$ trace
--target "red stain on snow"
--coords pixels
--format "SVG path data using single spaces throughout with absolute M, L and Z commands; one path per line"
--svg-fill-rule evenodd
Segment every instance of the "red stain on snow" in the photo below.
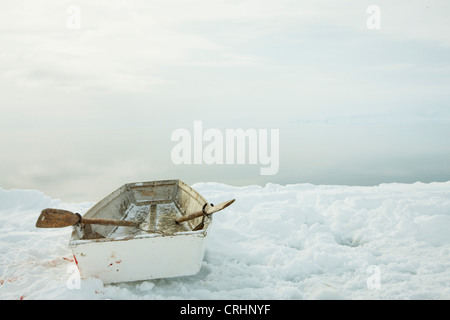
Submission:
M 12 277 L 14 278 L 4 279 L 0 279 L 0 285 L 2 285 L 6 282 L 5 281 L 10 283 L 14 282 L 19 278 L 15 277 Z
M 74 259 L 72 259 L 68 257 L 58 257 L 58 258 L 51 260 L 47 262 L 46 263 L 47 266 L 51 267 L 55 267 L 65 262 L 63 261 L 74 262 Z

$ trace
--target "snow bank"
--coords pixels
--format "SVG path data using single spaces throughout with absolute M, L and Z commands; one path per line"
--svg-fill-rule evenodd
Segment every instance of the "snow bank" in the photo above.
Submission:
M 372 187 L 320 186 L 308 184 L 234 187 L 216 183 L 199 183 L 192 186 L 214 204 L 236 197 L 236 202 L 224 211 L 216 214 L 207 240 L 205 257 L 200 273 L 194 276 L 110 285 L 104 285 L 99 279 L 77 280 L 75 264 L 67 246 L 71 229 L 36 229 L 34 225 L 41 210 L 47 206 L 85 213 L 94 203 L 69 204 L 51 199 L 38 191 L 24 190 L 0 190 L 0 299 L 450 299 L 450 182 L 446 183 L 384 184 Z

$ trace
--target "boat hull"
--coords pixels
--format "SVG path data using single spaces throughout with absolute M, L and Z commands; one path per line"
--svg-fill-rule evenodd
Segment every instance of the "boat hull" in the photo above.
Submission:
M 125 185 L 112 193 L 89 210 L 83 217 L 113 219 L 136 221 L 148 226 L 148 230 L 144 232 L 135 228 L 97 225 L 75 226 L 69 244 L 80 273 L 82 279 L 93 277 L 101 279 L 105 284 L 112 283 L 194 275 L 199 272 L 204 257 L 205 241 L 211 221 L 210 217 L 206 218 L 204 226 L 201 230 L 192 231 L 203 219 L 199 218 L 179 224 L 175 224 L 175 218 L 193 213 L 201 210 L 206 201 L 200 194 L 180 180 L 166 180 L 160 181 L 133 183 Z
M 105 283 L 111 283 L 184 276 L 197 274 L 200 270 L 204 255 L 204 241 L 205 235 L 201 233 L 163 237 L 163 236 L 148 237 L 108 241 L 80 241 L 71 243 L 71 248 L 82 278 L 96 277 L 100 279 Z

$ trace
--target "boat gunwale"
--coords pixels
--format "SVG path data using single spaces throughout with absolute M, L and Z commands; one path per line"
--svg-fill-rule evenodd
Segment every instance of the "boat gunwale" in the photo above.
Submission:
M 112 238 L 108 238 L 86 239 L 72 239 L 68 242 L 70 247 L 76 246 L 82 244 L 94 243 L 109 242 L 122 241 L 139 240 L 152 238 L 167 237 L 165 238 L 177 236 L 193 235 L 206 237 L 207 233 L 206 230 L 197 230 L 199 231 L 194 231 L 178 232 L 171 234 L 152 233 L 144 234 L 129 236 L 124 236 Z
M 106 206 L 124 193 L 129 192 L 133 189 L 155 185 L 157 183 L 159 186 L 164 185 L 175 185 L 173 200 L 164 200 L 164 202 L 173 203 L 182 215 L 186 214 L 184 210 L 175 199 L 179 189 L 181 189 L 195 199 L 192 193 L 205 203 L 207 203 L 206 199 L 196 190 L 181 180 L 177 179 L 172 179 L 170 180 L 155 180 L 151 181 L 127 183 L 113 191 L 91 207 L 82 217 L 89 217 L 97 212 L 101 211 Z M 79 239 L 77 235 L 76 226 L 74 226 L 69 243 L 70 247 L 90 243 L 97 243 L 135 240 L 162 237 L 170 237 L 184 235 L 200 235 L 206 238 L 207 231 L 212 221 L 212 217 L 207 217 L 205 223 L 205 229 L 194 231 L 182 231 L 171 233 L 152 233 L 114 237 L 110 237 L 87 239 Z M 156 200 L 152 202 L 161 202 Z

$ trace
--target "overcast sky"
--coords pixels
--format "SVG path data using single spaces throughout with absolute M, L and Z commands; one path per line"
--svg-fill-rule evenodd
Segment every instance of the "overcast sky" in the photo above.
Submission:
M 450 179 L 450 2 L 445 0 L 415 1 L 281 1 L 255 0 L 73 1 L 0 1 L 0 188 L 38 189 L 50 196 L 68 201 L 97 201 L 126 182 L 179 178 L 190 184 L 201 181 L 214 181 L 237 185 L 275 183 L 303 183 L 369 185 L 387 182 L 446 181 Z M 260 165 L 174 165 L 171 159 L 171 133 L 180 127 L 193 132 L 194 120 L 202 121 L 204 129 L 215 128 L 224 132 L 229 128 L 280 129 L 279 171 L 275 176 L 260 176 Z M 369 30 L 366 23 L 371 14 L 366 11 L 371 4 L 380 7 L 381 29 Z M 74 12 L 71 6 L 79 9 L 79 29 L 73 27 Z

